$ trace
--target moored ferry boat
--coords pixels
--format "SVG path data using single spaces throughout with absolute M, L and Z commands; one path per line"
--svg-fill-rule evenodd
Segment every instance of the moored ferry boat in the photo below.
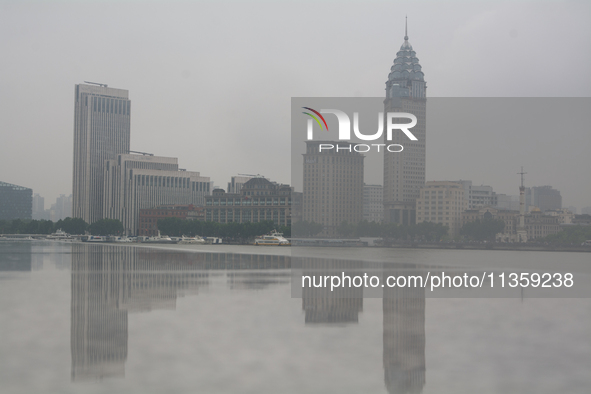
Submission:
M 178 243 L 178 241 L 166 236 L 162 236 L 158 235 L 159 236 L 154 236 L 148 237 L 141 241 L 141 243 L 164 244 L 174 244 Z
M 89 235 L 89 236 L 84 237 L 82 238 L 82 242 L 97 243 L 104 243 L 108 242 L 108 237 L 104 236 Z
M 70 234 L 67 233 L 60 229 L 59 228 L 56 232 L 51 234 L 46 237 L 46 239 L 51 240 L 67 240 L 72 238 Z
M 110 242 L 121 243 L 130 243 L 134 241 L 132 239 L 127 237 L 128 236 L 112 236 L 108 238 Z
M 12 237 L 8 236 L 0 235 L 0 241 L 14 242 L 27 241 L 34 241 L 35 239 L 30 236 L 22 237 Z
M 290 241 L 283 237 L 283 234 L 273 230 L 270 234 L 261 236 L 256 238 L 255 239 L 254 245 L 259 246 L 291 246 Z
M 183 235 L 182 237 L 171 238 L 176 241 L 180 244 L 204 244 L 207 242 L 203 238 L 197 235 L 193 237 L 187 237 Z

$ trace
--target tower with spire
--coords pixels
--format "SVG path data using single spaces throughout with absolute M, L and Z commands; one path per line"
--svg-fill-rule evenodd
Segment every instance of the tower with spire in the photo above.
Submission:
M 407 225 L 416 223 L 416 210 L 415 203 L 420 194 L 420 189 L 425 185 L 426 155 L 426 84 L 420 63 L 412 46 L 409 41 L 407 20 L 406 20 L 404 41 L 396 55 L 386 82 L 386 97 L 384 101 L 384 112 L 405 112 L 414 114 L 417 118 L 417 125 L 412 129 L 412 133 L 417 137 L 418 141 L 410 141 L 402 132 L 394 133 L 392 141 L 384 141 L 388 144 L 400 144 L 404 146 L 404 150 L 398 153 L 384 152 L 384 221 Z M 400 124 L 409 120 L 401 119 Z

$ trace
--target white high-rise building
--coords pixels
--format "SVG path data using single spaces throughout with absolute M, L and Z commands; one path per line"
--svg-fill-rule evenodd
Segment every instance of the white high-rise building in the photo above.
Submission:
M 468 204 L 466 209 L 477 209 L 483 207 L 489 206 L 497 207 L 497 196 L 492 187 L 485 185 L 473 185 L 471 181 L 461 180 L 457 182 L 463 185 L 465 192 L 465 198 Z
M 402 132 L 393 133 L 391 141 L 385 140 L 388 144 L 402 144 L 404 148 L 403 152 L 394 153 L 384 150 L 384 221 L 407 225 L 415 223 L 416 217 L 415 201 L 420 196 L 420 189 L 425 185 L 426 153 L 426 84 L 419 60 L 408 40 L 408 36 L 405 31 L 404 42 L 397 53 L 386 83 L 386 98 L 384 102 L 384 112 L 402 112 L 414 114 L 417 119 L 417 124 L 412 129 L 412 133 L 418 140 L 412 141 Z M 403 119 L 398 123 L 406 123 L 409 119 Z
M 130 146 L 130 103 L 127 90 L 110 88 L 101 84 L 77 84 L 75 89 L 74 134 L 73 175 L 73 199 L 72 216 L 83 219 L 88 223 L 92 223 L 103 218 L 103 203 L 104 169 L 105 161 L 115 159 L 118 154 L 128 153 Z

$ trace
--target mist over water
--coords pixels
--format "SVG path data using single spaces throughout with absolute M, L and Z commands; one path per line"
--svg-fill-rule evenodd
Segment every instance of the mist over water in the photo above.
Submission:
M 0 244 L 0 354 L 0 377 L 3 392 L 119 393 L 140 392 L 176 392 L 245 393 L 410 392 L 455 393 L 460 392 L 583 393 L 591 386 L 588 370 L 591 359 L 591 344 L 589 338 L 591 302 L 588 298 L 572 299 L 522 298 L 496 299 L 435 299 L 413 289 L 386 289 L 385 298 L 360 298 L 354 294 L 336 299 L 320 292 L 292 299 L 290 284 L 293 248 L 275 254 L 269 249 L 250 247 L 211 247 L 157 248 L 33 242 Z M 375 261 L 388 259 L 387 273 L 409 268 L 413 253 L 424 262 L 448 266 L 481 267 L 493 251 L 391 251 L 376 249 L 369 251 Z M 542 266 L 558 260 L 571 267 L 579 266 L 583 257 L 577 253 L 502 252 L 507 260 L 538 262 Z M 317 247 L 318 259 L 326 258 L 326 249 Z

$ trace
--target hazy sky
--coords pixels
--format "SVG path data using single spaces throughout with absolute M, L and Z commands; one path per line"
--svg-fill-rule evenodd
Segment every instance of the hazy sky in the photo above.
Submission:
M 332 1 L 309 2 L 301 1 L 229 1 L 145 2 L 136 1 L 34 2 L 0 1 L 0 180 L 32 188 L 46 198 L 46 209 L 59 194 L 71 194 L 74 84 L 92 80 L 128 90 L 132 102 L 131 149 L 179 158 L 180 167 L 200 172 L 225 188 L 230 176 L 240 173 L 260 174 L 279 182 L 290 183 L 290 98 L 306 96 L 383 96 L 388 72 L 404 35 L 404 15 L 409 17 L 409 37 L 426 75 L 428 97 L 591 97 L 591 1 L 516 2 L 512 1 Z M 471 162 L 469 172 L 459 164 L 435 162 L 428 156 L 439 147 L 428 144 L 427 180 L 471 179 L 477 184 L 490 184 L 499 193 L 517 194 L 514 174 L 523 164 L 531 175 L 536 169 L 527 167 L 552 149 L 545 134 L 528 136 L 522 157 L 506 157 L 511 173 L 502 177 L 498 167 Z M 591 192 L 574 185 L 591 184 L 591 177 L 569 171 L 574 167 L 591 169 L 590 156 L 548 156 L 555 166 L 553 172 L 532 175 L 531 185 L 560 185 L 564 205 L 591 206 Z M 576 144 L 591 147 L 591 134 L 588 129 L 578 131 L 590 137 L 576 139 Z M 477 133 L 473 142 L 465 141 L 466 150 L 478 148 Z

